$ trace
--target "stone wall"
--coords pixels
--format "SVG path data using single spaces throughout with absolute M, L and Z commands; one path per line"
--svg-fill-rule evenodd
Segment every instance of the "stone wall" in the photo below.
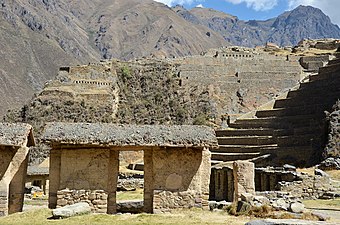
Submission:
M 105 179 L 108 177 L 109 155 L 110 151 L 107 149 L 81 149 L 81 160 L 79 160 L 79 149 L 72 150 L 68 150 L 62 151 L 61 158 L 61 168 L 60 172 L 62 175 L 60 179 L 60 188 L 63 189 L 67 188 L 71 189 L 77 189 L 106 190 L 108 183 L 108 179 Z
M 50 181 L 49 204 L 50 209 L 70 204 L 81 201 L 87 201 L 91 206 L 92 210 L 97 212 L 114 213 L 116 212 L 116 195 L 118 175 L 118 165 L 119 167 L 118 156 L 119 152 L 105 148 L 80 148 L 68 149 L 52 149 L 50 156 Z
M 298 57 L 281 56 L 277 56 L 262 52 L 240 52 L 236 51 L 218 52 L 214 55 L 206 55 L 187 57 L 173 60 L 179 65 L 178 68 L 182 86 L 199 85 L 203 85 L 207 86 L 211 100 L 216 124 L 221 124 L 220 117 L 226 114 L 240 114 L 248 112 L 273 99 L 279 94 L 297 85 L 302 78 L 302 68 L 299 63 Z
M 183 208 L 191 208 L 195 207 L 199 208 L 208 207 L 207 203 L 208 203 L 206 198 L 197 192 L 195 191 L 188 191 L 176 192 L 159 190 L 155 190 L 154 193 L 153 205 L 154 209 L 154 213 L 163 212 L 168 211 L 172 209 Z
M 71 205 L 80 202 L 85 202 L 89 204 L 91 208 L 92 212 L 99 213 L 107 213 L 107 200 L 108 194 L 106 191 L 102 190 L 73 190 L 65 189 L 57 192 L 57 207 L 62 207 L 67 205 Z
M 165 149 L 154 151 L 153 156 L 153 186 L 154 194 L 153 199 L 154 209 L 175 208 L 205 207 L 209 206 L 208 205 L 210 170 L 210 153 L 207 149 L 203 150 L 197 149 L 184 148 L 182 149 Z M 147 178 L 146 173 L 144 178 Z

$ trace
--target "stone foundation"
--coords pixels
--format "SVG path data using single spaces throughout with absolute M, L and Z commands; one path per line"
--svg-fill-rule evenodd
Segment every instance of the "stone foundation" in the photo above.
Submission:
M 108 193 L 102 190 L 73 190 L 63 189 L 65 190 L 58 191 L 57 194 L 57 207 L 62 207 L 67 205 L 71 205 L 75 203 L 81 202 L 85 202 L 89 204 L 91 208 L 91 211 L 97 213 L 107 213 L 107 201 Z
M 194 208 L 192 207 L 201 208 L 207 208 L 208 206 L 208 195 L 201 194 L 194 191 L 173 192 L 169 191 L 155 190 L 154 193 L 153 205 L 155 213 L 160 212 L 168 211 L 168 210 L 180 208 Z
M 334 188 L 329 177 L 318 176 L 302 175 L 301 176 L 299 176 L 303 179 L 299 181 L 288 182 L 284 182 L 284 181 L 278 183 L 277 188 L 279 190 L 282 192 L 287 192 L 294 196 L 294 197 L 304 199 L 316 199 L 320 197 L 325 193 L 334 190 Z

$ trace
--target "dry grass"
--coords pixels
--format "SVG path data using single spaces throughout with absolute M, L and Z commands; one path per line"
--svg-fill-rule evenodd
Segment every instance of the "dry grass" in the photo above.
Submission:
M 117 192 L 117 201 L 124 200 L 143 200 L 143 193 L 144 195 L 143 189 L 137 189 L 134 191 L 121 191 Z
M 317 200 L 307 200 L 302 203 L 304 203 L 306 207 L 310 208 L 327 209 L 333 209 L 340 210 L 340 199 L 323 200 L 319 199 Z
M 216 212 L 204 211 L 199 209 L 185 210 L 178 210 L 171 213 L 154 215 L 150 214 L 146 214 L 126 215 L 128 214 L 118 215 L 93 214 L 78 216 L 71 218 L 59 220 L 47 220 L 51 215 L 51 211 L 47 209 L 40 210 L 36 210 L 23 213 L 17 213 L 6 217 L 0 218 L 0 225 L 13 225 L 17 224 L 24 225 L 32 225 L 30 224 L 39 225 L 52 224 L 75 225 L 92 225 L 99 224 L 103 225 L 110 224 L 119 224 L 123 225 L 134 224 L 215 224 L 242 225 L 249 221 L 250 217 L 234 217 L 229 215 L 225 212 Z

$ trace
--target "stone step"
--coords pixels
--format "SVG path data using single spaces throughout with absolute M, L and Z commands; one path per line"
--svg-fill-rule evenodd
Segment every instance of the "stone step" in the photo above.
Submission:
M 218 153 L 258 153 L 262 151 L 264 149 L 269 150 L 267 149 L 276 148 L 277 146 L 277 144 L 272 144 L 268 145 L 260 145 L 262 146 L 254 145 L 219 145 L 219 149 L 215 149 L 211 152 Z
M 318 143 L 322 140 L 321 139 L 317 134 L 302 134 L 300 135 L 294 135 L 277 137 L 276 141 L 277 141 L 278 146 L 286 146 L 284 147 L 291 146 L 310 146 L 314 143 Z
M 309 76 L 309 80 L 310 82 L 312 81 L 316 81 L 330 79 L 335 79 L 339 78 L 339 75 L 340 69 L 339 67 L 338 71 L 337 71 L 326 72 L 320 73 L 316 75 Z
M 215 160 L 227 162 L 227 161 L 244 160 L 252 159 L 257 157 L 260 156 L 260 153 L 212 153 L 211 158 L 211 160 Z
M 325 73 L 330 73 L 334 72 L 332 73 L 340 72 L 340 65 L 337 63 L 330 63 L 324 67 L 321 67 L 319 70 L 319 74 L 321 74 L 321 75 Z
M 305 146 L 280 146 L 276 148 L 265 150 L 262 151 L 261 154 L 269 154 L 271 155 L 270 159 L 271 165 L 276 166 L 281 166 L 289 161 L 295 162 L 301 167 L 310 167 L 314 165 L 321 159 L 321 153 L 320 155 L 321 150 L 313 147 L 309 145 Z M 260 165 L 260 164 L 256 166 L 267 166 L 266 164 L 264 165 Z
M 332 92 L 329 92 L 329 89 L 300 89 L 289 91 L 289 92 L 287 96 L 288 98 L 292 98 L 299 97 L 299 96 L 307 98 L 312 97 L 325 96 L 325 97 L 333 95 L 333 92 L 338 93 L 340 93 L 340 86 L 331 89 Z
M 311 89 L 309 88 L 316 89 L 321 89 L 326 88 L 325 90 L 330 87 L 332 88 L 336 88 L 340 83 L 340 76 L 332 79 L 326 79 L 313 81 L 309 82 L 301 83 L 300 85 L 300 89 Z
M 231 137 L 219 137 L 217 138 L 219 146 L 220 145 L 264 145 L 273 144 L 275 143 L 275 139 L 271 136 L 248 136 L 244 137 L 240 136 L 233 136 Z
M 236 136 L 271 136 L 273 133 L 273 129 L 228 129 L 224 130 L 216 130 L 216 135 L 217 137 Z
M 299 97 L 292 98 L 280 99 L 276 100 L 274 104 L 274 108 L 282 108 L 295 107 L 299 107 L 303 106 L 305 107 L 322 104 L 326 106 L 331 105 L 329 104 L 334 105 L 334 104 L 338 98 L 338 96 L 334 96 L 334 95 L 327 98 L 326 98 L 322 96 L 318 97 L 307 98 Z
M 274 131 L 273 135 L 277 137 L 280 136 L 298 135 L 309 134 L 315 134 L 322 133 L 325 131 L 321 129 L 323 128 L 322 127 L 308 126 L 303 126 L 299 127 L 296 127 L 288 129 L 280 129 L 274 130 Z
M 240 119 L 235 121 L 234 123 L 230 124 L 230 127 L 235 128 L 243 129 L 260 128 L 266 128 L 279 129 L 296 127 L 303 126 L 315 126 L 319 125 L 319 122 L 315 119 L 315 115 L 311 114 L 309 115 L 285 116 L 286 117 L 269 117 L 265 118 L 247 119 Z
M 276 108 L 268 110 L 261 110 L 256 112 L 256 117 L 258 118 L 273 117 L 290 116 L 299 115 L 312 114 L 323 115 L 325 110 L 329 110 L 329 103 L 327 104 L 318 104 L 307 106 L 299 106 L 283 108 Z
M 340 65 L 340 58 L 338 58 L 336 59 L 330 60 L 327 65 L 328 66 L 332 65 L 336 65 L 336 64 Z

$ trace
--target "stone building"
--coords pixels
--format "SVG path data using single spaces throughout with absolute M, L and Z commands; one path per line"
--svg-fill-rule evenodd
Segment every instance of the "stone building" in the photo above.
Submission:
M 43 136 L 43 140 L 49 143 L 52 147 L 50 155 L 50 170 L 49 207 L 54 208 L 82 201 L 88 202 L 94 212 L 109 213 L 116 213 L 116 195 L 119 166 L 119 151 L 144 150 L 144 211 L 149 213 L 176 208 L 206 207 L 209 193 L 210 163 L 210 153 L 209 148 L 217 146 L 217 141 L 213 130 L 203 126 L 164 126 L 158 125 L 154 126 L 146 125 L 138 126 L 132 125 L 97 124 L 75 123 L 51 123 L 46 126 Z
M 24 195 L 24 187 L 27 168 L 29 147 L 35 145 L 32 131 L 32 127 L 27 124 L 18 124 L 0 123 L 0 194 L 0 216 L 4 216 L 13 213 L 22 211 Z

